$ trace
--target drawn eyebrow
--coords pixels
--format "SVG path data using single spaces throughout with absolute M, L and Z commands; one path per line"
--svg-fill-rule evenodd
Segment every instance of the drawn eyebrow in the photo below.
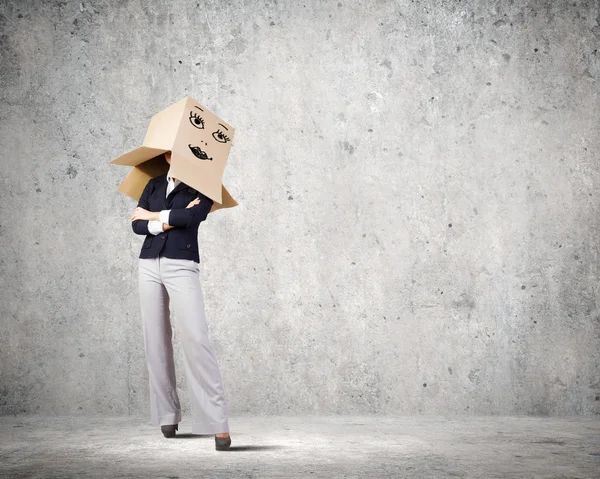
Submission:
M 196 106 L 194 107 L 197 108 L 201 110 L 201 111 L 205 111 L 200 108 L 201 107 Z
M 222 124 L 220 123 L 218 123 L 218 124 L 227 130 L 228 130 L 228 128 Z

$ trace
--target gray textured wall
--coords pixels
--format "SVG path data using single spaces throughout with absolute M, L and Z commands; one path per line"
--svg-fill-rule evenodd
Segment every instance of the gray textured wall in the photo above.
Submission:
M 201 271 L 211 338 L 219 359 L 230 413 L 528 414 L 600 414 L 600 320 L 599 293 L 600 205 L 599 148 L 600 2 L 436 1 L 233 2 L 104 0 L 65 2 L 2 1 L 0 7 L 0 140 L 1 144 L 0 225 L 0 413 L 148 413 L 148 392 L 137 291 L 137 259 L 143 238 L 133 234 L 128 220 L 136 202 L 116 191 L 127 170 L 107 162 L 142 142 L 150 116 L 186 95 L 195 97 L 237 128 L 224 181 L 241 206 L 214 214 L 200 227 Z M 175 324 L 179 386 L 187 415 L 187 391 Z

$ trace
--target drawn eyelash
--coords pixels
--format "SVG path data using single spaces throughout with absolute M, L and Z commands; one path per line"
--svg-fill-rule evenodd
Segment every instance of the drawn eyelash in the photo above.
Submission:
M 201 117 L 194 112 L 192 111 L 190 114 L 189 120 L 193 126 L 199 129 L 204 129 L 205 123 L 202 117 Z
M 230 141 L 230 138 L 226 135 L 219 129 L 217 131 L 213 133 L 213 138 L 219 142 L 224 143 Z
M 224 138 L 226 142 L 231 140 L 230 139 L 227 135 L 225 135 L 221 130 L 217 130 L 217 134 L 219 134 Z

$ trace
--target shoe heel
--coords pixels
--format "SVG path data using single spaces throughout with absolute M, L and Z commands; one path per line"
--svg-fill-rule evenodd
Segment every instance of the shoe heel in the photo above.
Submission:
M 231 437 L 229 436 L 225 438 L 220 438 L 216 436 L 215 437 L 215 446 L 216 450 L 220 450 L 220 451 L 229 449 L 231 444 Z
M 178 424 L 174 424 L 176 425 L 162 425 L 161 427 L 161 431 L 166 438 L 171 438 L 176 436 L 176 432 L 178 429 Z

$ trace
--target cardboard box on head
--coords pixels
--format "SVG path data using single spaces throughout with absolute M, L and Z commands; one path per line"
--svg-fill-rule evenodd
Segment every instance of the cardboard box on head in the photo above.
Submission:
M 222 184 L 222 178 L 234 134 L 234 128 L 205 107 L 190 97 L 186 97 L 153 116 L 144 139 L 143 145 L 112 160 L 108 163 L 134 167 L 117 189 L 123 193 L 138 201 L 147 183 L 150 179 L 168 172 L 170 167 L 171 175 L 200 192 L 214 201 L 211 212 L 221 208 L 235 207 L 237 203 Z M 163 154 L 171 150 L 171 164 L 167 163 Z

